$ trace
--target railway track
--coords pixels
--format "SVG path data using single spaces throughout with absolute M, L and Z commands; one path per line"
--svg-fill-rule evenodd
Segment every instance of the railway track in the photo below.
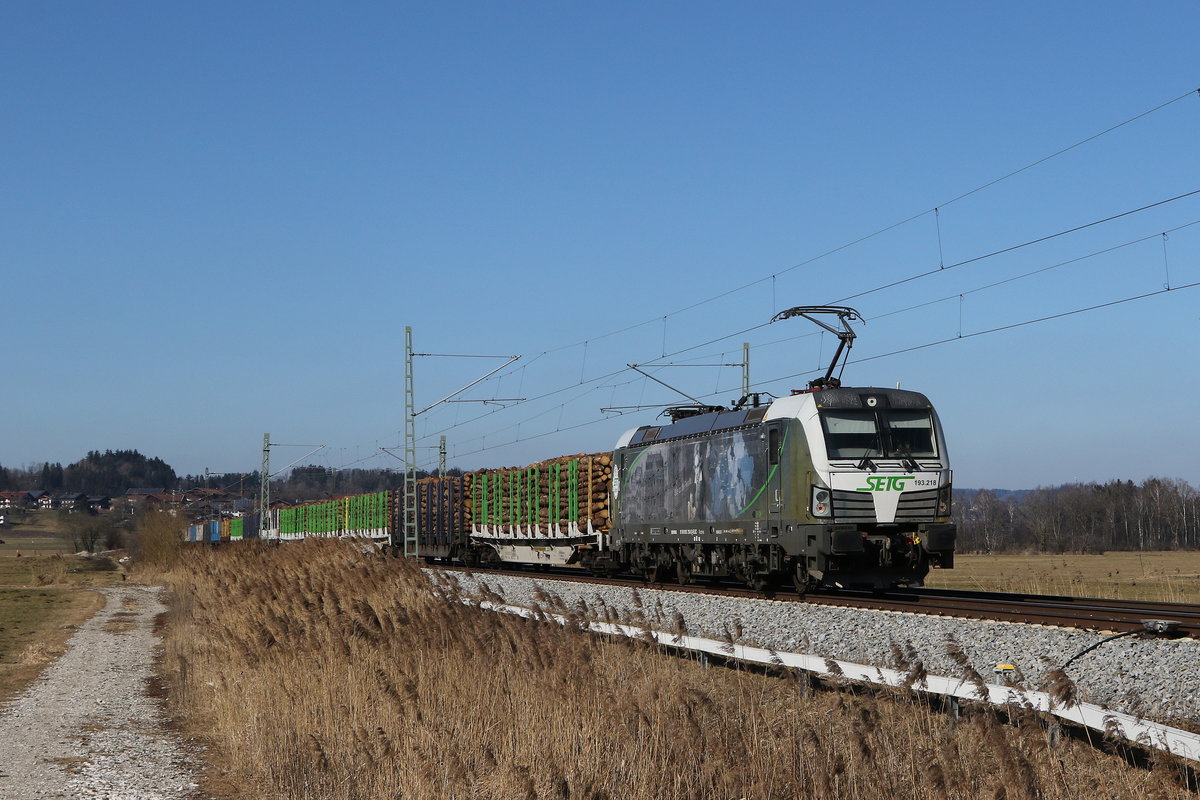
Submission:
M 436 565 L 439 569 L 477 574 L 481 576 L 492 574 L 634 588 L 643 588 L 868 609 L 1074 628 L 1107 633 L 1130 633 L 1137 631 L 1177 638 L 1200 638 L 1200 606 L 1186 604 L 1061 596 L 934 589 L 898 589 L 881 593 L 849 590 L 802 595 L 789 591 L 756 591 L 743 586 L 703 584 L 649 583 L 634 576 L 609 578 L 584 574 L 576 570 L 474 570 L 448 565 Z

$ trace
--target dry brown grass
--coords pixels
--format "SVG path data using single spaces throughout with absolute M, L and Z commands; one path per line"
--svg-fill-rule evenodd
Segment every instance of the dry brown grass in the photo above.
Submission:
M 693 661 L 671 658 L 641 641 L 612 642 L 563 626 L 487 612 L 458 603 L 453 585 L 434 586 L 411 562 L 364 553 L 343 543 L 314 541 L 273 548 L 251 546 L 186 552 L 169 578 L 173 597 L 162 662 L 177 717 L 209 744 L 213 778 L 205 790 L 249 798 L 613 798 L 877 798 L 1080 797 L 1103 785 L 1105 797 L 1175 797 L 1177 767 L 1142 769 L 1070 739 L 1053 750 L 1041 725 L 1027 715 L 1018 726 L 1001 725 L 991 713 L 967 713 L 961 720 L 930 711 L 915 699 L 844 690 L 812 693 L 795 677 L 702 667 Z
M 140 513 L 135 524 L 132 539 L 131 554 L 139 574 L 149 580 L 155 580 L 166 570 L 170 570 L 179 562 L 185 547 L 183 535 L 186 524 L 170 514 L 155 510 Z
M 90 589 L 117 583 L 126 577 L 125 569 L 106 556 L 82 557 L 55 551 L 64 548 L 62 536 L 64 515 L 39 512 L 23 515 L 23 523 L 3 531 L 7 544 L 0 547 L 0 701 L 11 697 L 31 683 L 45 666 L 65 650 L 65 644 L 77 627 L 104 605 L 103 597 Z M 160 569 L 173 563 L 182 545 L 180 523 L 167 515 L 150 514 L 139 521 L 140 555 L 146 555 L 148 567 Z M 120 611 L 109 625 L 109 630 L 120 632 L 130 629 L 129 614 Z
M 1074 596 L 1107 597 L 1134 600 L 1200 603 L 1200 552 L 1181 551 L 1163 552 L 1112 552 L 1100 554 L 1034 554 L 956 555 L 954 570 L 932 570 L 925 583 L 931 587 Z
M 30 556 L 26 552 L 21 558 L 0 558 L 0 701 L 10 698 L 33 681 L 43 668 L 64 651 L 66 642 L 79 625 L 104 605 L 103 597 L 89 589 L 111 583 L 116 575 L 114 564 L 105 558 L 81 558 L 71 555 L 54 554 Z
M 51 511 L 9 511 L 5 513 L 9 522 L 0 529 L 0 539 L 5 540 L 0 546 L 0 559 L 7 557 L 15 557 L 19 552 L 24 558 L 33 555 L 48 555 L 52 553 L 73 553 L 72 544 L 65 525 L 66 515 Z

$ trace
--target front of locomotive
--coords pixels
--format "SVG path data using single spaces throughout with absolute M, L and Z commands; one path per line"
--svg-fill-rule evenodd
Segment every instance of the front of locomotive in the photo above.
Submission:
M 952 568 L 956 533 L 950 517 L 952 475 L 944 436 L 932 403 L 921 393 L 896 389 L 836 387 L 801 393 L 773 404 L 772 411 L 791 418 L 802 429 L 808 445 L 810 468 L 792 470 L 791 490 L 806 501 L 805 516 L 828 534 L 821 537 L 823 554 L 815 561 L 809 558 L 811 584 L 833 587 L 863 587 L 920 586 L 931 567 Z

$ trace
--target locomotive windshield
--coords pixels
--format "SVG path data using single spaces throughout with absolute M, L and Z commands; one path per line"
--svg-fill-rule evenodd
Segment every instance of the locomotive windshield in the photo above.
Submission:
M 932 416 L 928 410 L 888 410 L 872 411 L 822 410 L 821 417 L 829 459 L 864 458 L 936 457 L 937 453 Z

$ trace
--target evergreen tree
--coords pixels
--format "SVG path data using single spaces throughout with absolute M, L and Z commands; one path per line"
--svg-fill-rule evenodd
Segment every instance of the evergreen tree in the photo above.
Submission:
M 148 458 L 136 450 L 108 450 L 102 453 L 92 450 L 81 460 L 67 467 L 63 476 L 66 483 L 72 489 L 91 495 L 121 496 L 131 488 L 151 487 L 174 488 L 177 479 L 174 470 L 159 458 Z

